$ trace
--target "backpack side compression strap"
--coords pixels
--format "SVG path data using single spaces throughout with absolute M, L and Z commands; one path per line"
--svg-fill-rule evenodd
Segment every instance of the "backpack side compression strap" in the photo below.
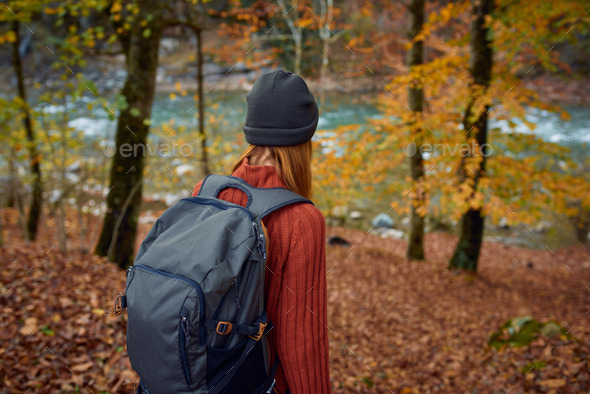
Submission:
M 208 175 L 204 180 L 199 191 L 198 196 L 208 196 L 216 198 L 222 190 L 229 188 L 235 188 L 244 192 L 248 198 L 248 203 L 246 206 L 250 211 L 261 218 L 278 209 L 291 204 L 298 203 L 308 203 L 314 205 L 311 201 L 287 189 L 281 187 L 273 188 L 257 188 L 250 185 L 240 178 L 231 176 L 215 175 Z
M 248 340 L 240 357 L 233 366 L 226 374 L 217 384 L 207 391 L 207 394 L 219 394 L 231 381 L 234 376 L 240 368 L 245 361 L 248 355 L 253 349 L 258 341 L 259 340 L 251 336 L 248 336 Z M 266 324 L 267 322 L 267 316 L 265 311 L 263 314 L 257 321 Z

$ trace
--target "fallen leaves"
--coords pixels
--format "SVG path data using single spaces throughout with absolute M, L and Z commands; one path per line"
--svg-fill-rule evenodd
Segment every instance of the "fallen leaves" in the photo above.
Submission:
M 590 306 L 590 293 L 584 288 L 590 281 L 590 252 L 580 246 L 553 252 L 532 250 L 491 243 L 483 244 L 478 277 L 471 278 L 445 270 L 457 237 L 440 233 L 426 235 L 426 262 L 409 262 L 404 258 L 406 242 L 382 238 L 360 231 L 330 228 L 327 235 L 340 235 L 356 247 L 328 246 L 327 253 L 328 285 L 328 318 L 331 378 L 334 393 L 359 392 L 363 393 L 480 392 L 500 393 L 547 392 L 581 392 L 590 390 L 590 331 L 586 312 Z M 104 316 L 105 309 L 111 310 L 114 298 L 125 286 L 125 273 L 102 258 L 73 252 L 64 257 L 54 249 L 47 253 L 54 241 L 48 236 L 28 245 L 20 238 L 13 211 L 3 211 L 3 222 L 7 229 L 5 246 L 0 249 L 0 301 L 0 383 L 9 392 L 132 392 L 139 377 L 131 370 L 126 351 L 126 313 L 113 320 Z M 575 339 L 541 334 L 528 347 L 494 350 L 487 347 L 489 336 L 508 319 L 528 315 L 540 321 L 554 320 L 569 330 Z M 574 271 L 576 275 L 562 276 L 564 263 Z M 149 225 L 140 226 L 139 243 L 149 229 Z M 78 243 L 72 231 L 72 244 Z M 534 268 L 528 268 L 528 261 L 534 262 Z
M 408 261 L 404 258 L 406 245 L 404 241 L 380 238 L 361 231 L 329 227 L 328 236 L 340 235 L 355 248 L 334 246 L 327 247 L 327 266 L 333 267 L 328 276 L 328 318 L 332 380 L 335 393 L 364 392 L 394 393 L 409 392 L 466 392 L 515 393 L 547 391 L 584 392 L 590 389 L 589 369 L 590 331 L 586 314 L 590 301 L 590 293 L 585 294 L 585 284 L 590 281 L 590 250 L 580 245 L 554 252 L 533 250 L 486 242 L 482 248 L 479 273 L 475 278 L 448 271 L 446 267 L 456 242 L 456 236 L 442 233 L 427 234 L 425 242 L 427 261 Z M 528 347 L 493 350 L 486 345 L 490 335 L 509 318 L 529 315 L 541 321 L 554 320 L 571 331 L 573 339 L 547 332 L 553 336 L 539 335 Z M 576 274 L 565 278 L 562 274 L 563 264 L 567 264 Z M 548 386 L 561 384 L 560 380 L 566 381 L 563 386 L 552 388 Z M 527 266 L 528 261 L 534 261 L 534 269 Z
M 549 389 L 554 389 L 559 388 L 566 385 L 567 382 L 563 379 L 545 379 L 547 380 L 543 380 L 539 381 L 539 385 L 542 387 Z
M 7 388 L 9 392 L 130 392 L 138 378 L 130 367 L 125 348 L 126 318 L 110 319 L 105 317 L 103 307 L 108 308 L 115 296 L 124 286 L 125 274 L 114 265 L 96 256 L 72 252 L 66 256 L 62 255 L 54 248 L 47 254 L 54 240 L 43 233 L 39 241 L 28 244 L 22 240 L 12 211 L 3 211 L 3 223 L 11 229 L 4 247 L 0 249 L 1 286 L 6 289 L 0 296 L 2 311 L 0 315 L 0 386 Z

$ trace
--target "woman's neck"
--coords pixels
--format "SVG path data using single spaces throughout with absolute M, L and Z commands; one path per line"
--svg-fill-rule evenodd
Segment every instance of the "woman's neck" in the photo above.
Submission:
M 251 165 L 262 166 L 275 166 L 275 163 L 271 153 L 270 149 L 267 148 L 263 150 L 258 154 L 254 154 L 250 157 L 249 158 L 249 164 Z

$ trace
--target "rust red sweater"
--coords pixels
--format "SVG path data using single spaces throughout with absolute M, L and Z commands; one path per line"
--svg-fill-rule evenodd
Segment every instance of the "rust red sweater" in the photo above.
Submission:
M 320 210 L 310 204 L 294 204 L 269 214 L 263 221 L 268 231 L 269 253 L 265 286 L 265 293 L 268 319 L 275 325 L 269 334 L 272 363 L 278 354 L 280 362 L 276 377 L 276 386 L 280 393 L 285 393 L 288 388 L 292 394 L 309 393 L 331 393 L 328 360 L 326 270 L 325 257 L 325 220 Z M 274 166 L 252 166 L 246 158 L 243 163 L 232 175 L 241 178 L 254 187 L 266 188 L 277 187 L 286 187 Z M 248 200 L 242 191 L 235 189 L 226 189 L 219 194 L 218 198 L 245 206 Z M 194 188 L 193 195 L 198 195 L 202 181 Z

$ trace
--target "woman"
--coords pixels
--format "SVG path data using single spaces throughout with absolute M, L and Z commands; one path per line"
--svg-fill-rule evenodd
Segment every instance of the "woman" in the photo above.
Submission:
M 268 335 L 271 351 L 271 364 L 278 355 L 279 361 L 276 377 L 276 389 L 281 393 L 331 393 L 328 363 L 327 312 L 325 246 L 325 220 L 320 210 L 310 204 L 294 204 L 269 214 L 264 220 L 268 233 L 269 253 L 265 286 L 265 293 L 268 319 L 275 325 Z M 318 119 L 318 109 L 314 99 L 303 79 L 292 73 L 279 70 L 260 75 L 247 96 L 248 109 L 244 129 L 246 140 L 251 144 L 240 157 L 233 167 L 232 175 L 241 178 L 254 187 L 264 188 L 285 187 L 307 198 L 311 196 L 311 171 L 310 167 L 312 152 L 311 139 L 316 130 Z M 225 189 L 218 198 L 245 206 L 248 197 L 238 189 Z M 199 182 L 192 195 L 197 195 L 201 186 Z

